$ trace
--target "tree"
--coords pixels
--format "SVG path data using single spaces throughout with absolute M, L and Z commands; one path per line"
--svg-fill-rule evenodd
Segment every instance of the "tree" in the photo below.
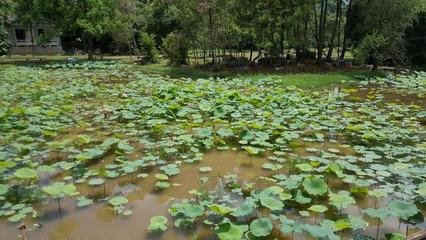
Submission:
M 144 9 L 142 10 L 145 16 L 143 21 L 145 25 L 144 27 L 144 31 L 150 34 L 154 34 L 157 46 L 161 46 L 164 38 L 178 27 L 179 23 L 178 14 L 179 11 L 175 4 L 176 1 L 172 1 L 166 4 L 163 0 L 153 0 L 152 2 L 144 5 Z M 181 2 L 180 0 L 176 2 Z
M 408 28 L 406 33 L 405 40 L 407 44 L 407 53 L 410 60 L 412 64 L 419 65 L 426 65 L 426 10 L 425 12 L 420 13 L 418 17 L 414 22 L 412 27 Z
M 142 26 L 142 10 L 140 2 L 136 0 L 118 0 L 117 6 L 118 6 L 115 10 L 116 19 L 115 22 L 115 27 L 111 30 L 110 34 L 114 42 L 119 45 L 127 48 L 130 55 L 134 53 L 139 54 L 138 45 L 136 39 L 136 34 Z
M 369 63 L 373 64 L 373 71 L 377 70 L 378 65 L 383 63 L 386 59 L 390 58 L 392 52 L 397 50 L 391 48 L 390 41 L 382 34 L 378 33 L 374 33 L 366 36 L 364 38 L 357 47 L 354 52 L 355 58 L 364 63 Z
M 154 36 L 144 32 L 142 32 L 139 37 L 139 43 L 141 47 L 141 52 L 144 56 L 148 64 L 149 63 L 155 63 L 157 60 L 157 49 L 156 49 Z
M 328 0 L 321 0 L 320 2 L 319 11 L 320 11 L 318 16 L 316 8 L 314 8 L 315 17 L 316 33 L 317 56 L 317 62 L 322 65 L 323 59 L 322 59 L 325 39 L 326 23 L 328 4 Z
M 426 6 L 422 0 L 377 0 L 373 1 L 365 0 L 350 0 L 347 16 L 347 22 L 345 27 L 344 48 L 340 57 L 343 59 L 349 41 L 356 46 L 363 42 L 363 47 L 367 43 L 372 41 L 372 39 L 381 40 L 375 37 L 381 36 L 387 40 L 388 47 L 393 51 L 387 51 L 387 58 L 395 64 L 403 64 L 407 63 L 406 51 L 404 37 L 407 27 L 411 26 L 419 11 L 421 11 Z
M 3 24 L 1 22 L 0 25 L 0 56 L 6 55 L 7 54 L 9 49 L 9 45 L 8 34 Z
M 188 49 L 187 42 L 183 35 L 177 32 L 173 32 L 169 34 L 168 34 L 166 38 L 164 39 L 162 49 L 165 55 L 169 60 L 172 65 L 180 65 L 185 64 L 187 63 L 188 53 Z
M 115 10 L 117 6 L 117 0 L 112 1 L 108 0 L 70 0 L 68 1 L 63 1 L 61 6 L 64 16 L 61 20 L 62 25 L 62 29 L 66 30 L 77 29 L 82 32 L 83 42 L 88 53 L 89 60 L 94 60 L 94 41 L 109 32 L 115 29 L 116 21 L 115 23 L 116 17 Z

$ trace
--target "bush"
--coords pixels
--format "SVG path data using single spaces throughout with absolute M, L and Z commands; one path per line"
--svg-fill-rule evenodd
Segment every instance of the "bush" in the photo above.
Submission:
M 154 36 L 149 34 L 145 32 L 142 32 L 139 38 L 139 42 L 141 50 L 142 55 L 144 55 L 145 62 L 148 63 L 153 63 L 157 62 L 157 50 L 155 46 L 155 41 Z
M 373 64 L 373 70 L 376 70 L 378 65 L 382 64 L 386 60 L 390 58 L 391 47 L 387 38 L 381 34 L 374 33 L 366 36 L 363 39 L 358 45 L 354 51 L 354 56 L 356 60 L 368 64 Z
M 9 49 L 9 45 L 8 34 L 3 24 L 0 23 L 0 56 L 2 56 L 7 54 Z
M 167 37 L 166 37 L 163 42 L 162 49 L 167 59 L 169 59 L 170 64 L 175 65 L 180 65 L 185 64 L 187 63 L 188 53 L 188 46 L 187 42 L 185 38 L 182 34 L 174 32 L 168 34 Z

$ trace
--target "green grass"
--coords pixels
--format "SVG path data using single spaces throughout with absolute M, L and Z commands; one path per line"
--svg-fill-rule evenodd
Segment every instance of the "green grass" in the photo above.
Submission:
M 303 73 L 289 73 L 267 72 L 254 73 L 250 72 L 245 73 L 237 72 L 216 72 L 190 67 L 175 67 L 167 65 L 165 60 L 157 64 L 141 65 L 134 66 L 145 73 L 165 75 L 175 78 L 191 78 L 195 79 L 199 78 L 222 77 L 235 78 L 233 77 L 257 79 L 268 78 L 282 79 L 282 86 L 295 86 L 301 88 L 319 88 L 345 84 L 352 80 L 360 79 L 378 75 L 382 75 L 382 73 L 376 73 L 369 71 L 335 71 L 325 72 Z M 39 56 L 35 59 L 32 59 L 31 56 L 12 56 L 12 59 L 5 57 L 0 58 L 0 65 L 15 64 L 29 64 L 26 60 L 28 58 L 31 63 L 38 63 L 42 58 L 41 64 L 48 62 L 62 62 L 66 60 L 67 56 L 58 56 Z M 105 56 L 104 60 L 120 60 L 128 62 L 133 62 L 128 56 Z M 78 56 L 78 59 L 85 60 L 87 56 Z
M 147 73 L 165 75 L 175 78 L 194 78 L 194 79 L 198 78 L 221 77 L 226 77 L 230 74 L 222 73 L 210 72 L 208 71 L 197 69 L 189 67 L 174 67 L 159 63 L 156 64 L 152 64 L 139 66 L 139 69 Z
M 350 81 L 379 75 L 381 76 L 384 74 L 380 72 L 362 71 L 337 71 L 331 72 L 309 73 L 247 73 L 225 72 L 211 72 L 204 70 L 197 69 L 189 67 L 173 67 L 162 64 L 152 64 L 140 66 L 138 68 L 147 73 L 166 75 L 175 78 L 205 78 L 214 77 L 245 78 L 258 79 L 271 78 L 282 79 L 283 86 L 294 86 L 302 88 L 317 88 L 330 86 L 347 84 Z
M 350 71 L 346 72 L 342 71 L 335 72 L 311 73 L 294 73 L 272 74 L 245 74 L 240 76 L 254 79 L 273 78 L 281 80 L 282 86 L 295 86 L 301 88 L 316 88 L 348 84 L 351 80 L 363 79 L 374 76 L 381 75 L 383 73 L 375 73 L 367 71 Z

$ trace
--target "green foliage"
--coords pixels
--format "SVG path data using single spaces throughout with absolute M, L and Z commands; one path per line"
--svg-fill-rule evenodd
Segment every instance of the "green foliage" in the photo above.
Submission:
M 173 32 L 169 34 L 168 34 L 164 40 L 162 46 L 162 50 L 164 53 L 166 58 L 169 60 L 170 64 L 175 65 L 180 65 L 185 64 L 187 63 L 188 53 L 188 48 L 187 41 L 184 36 L 183 34 L 177 32 Z
M 0 56 L 6 55 L 8 53 L 9 49 L 9 43 L 8 34 L 3 24 L 0 19 Z
M 157 62 L 158 53 L 156 48 L 155 43 L 154 35 L 146 33 L 147 32 L 142 32 L 141 34 L 140 32 L 139 40 L 140 50 L 142 54 L 146 59 L 147 63 L 153 63 Z
M 364 63 L 371 63 L 374 65 L 374 69 L 376 69 L 378 65 L 382 64 L 384 61 L 390 57 L 390 52 L 396 49 L 390 49 L 391 45 L 389 44 L 389 40 L 382 34 L 374 33 L 364 37 L 364 38 L 361 42 L 357 47 L 354 53 L 355 58 Z

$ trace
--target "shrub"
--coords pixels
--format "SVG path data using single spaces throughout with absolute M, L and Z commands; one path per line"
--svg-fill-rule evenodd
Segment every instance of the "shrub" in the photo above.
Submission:
M 157 60 L 157 50 L 155 46 L 155 41 L 154 36 L 149 34 L 145 32 L 142 32 L 139 38 L 139 42 L 141 50 L 141 52 L 144 56 L 145 59 L 147 63 L 155 63 Z
M 375 33 L 366 35 L 363 39 L 358 45 L 354 52 L 355 59 L 361 62 L 366 63 L 373 64 L 373 70 L 376 70 L 378 65 L 382 64 L 386 60 L 390 58 L 390 54 L 391 48 L 390 44 L 387 38 L 381 34 Z
M 182 34 L 174 32 L 168 34 L 167 37 L 166 37 L 163 42 L 162 49 L 165 55 L 169 60 L 171 65 L 180 65 L 185 64 L 187 63 L 188 53 L 188 46 L 187 42 L 185 38 Z

